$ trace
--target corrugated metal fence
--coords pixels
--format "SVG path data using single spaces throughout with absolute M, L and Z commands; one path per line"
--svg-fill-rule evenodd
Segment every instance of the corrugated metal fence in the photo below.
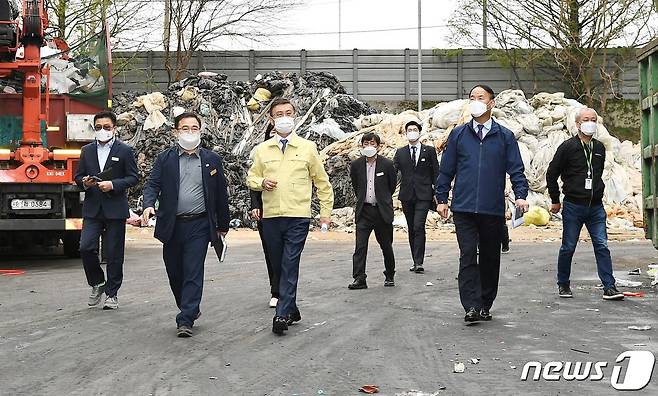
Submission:
M 231 80 L 252 80 L 257 74 L 277 70 L 284 72 L 326 71 L 337 75 L 348 92 L 365 101 L 390 101 L 415 100 L 417 93 L 417 50 L 365 50 L 355 49 L 351 50 L 297 51 L 275 51 L 199 52 L 194 54 L 188 69 L 194 73 L 207 70 L 227 74 Z M 443 51 L 422 50 L 422 91 L 424 100 L 451 100 L 464 97 L 472 86 L 478 83 L 488 83 L 498 92 L 508 88 L 522 88 L 529 97 L 533 92 L 548 91 L 561 91 L 565 89 L 563 81 L 541 70 L 519 70 L 518 80 L 511 68 L 502 67 L 497 61 L 490 59 L 483 50 Z M 128 59 L 127 67 L 113 79 L 116 91 L 135 90 L 161 90 L 166 88 L 168 79 L 165 64 L 164 52 L 122 53 L 114 53 L 116 66 Z M 637 99 L 639 91 L 637 63 L 631 62 L 625 67 L 614 90 L 626 99 Z

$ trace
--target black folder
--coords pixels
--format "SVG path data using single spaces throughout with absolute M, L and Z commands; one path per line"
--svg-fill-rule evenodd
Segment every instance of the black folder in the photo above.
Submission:
M 215 242 L 212 244 L 218 258 L 220 262 L 224 261 L 227 249 L 227 245 L 224 236 L 220 234 L 220 238 Z

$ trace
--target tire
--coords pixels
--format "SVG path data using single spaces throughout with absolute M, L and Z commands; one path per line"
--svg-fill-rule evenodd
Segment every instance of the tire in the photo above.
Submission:
M 63 236 L 62 241 L 65 255 L 71 258 L 80 258 L 80 243 L 81 231 L 76 230 L 74 231 L 66 231 Z

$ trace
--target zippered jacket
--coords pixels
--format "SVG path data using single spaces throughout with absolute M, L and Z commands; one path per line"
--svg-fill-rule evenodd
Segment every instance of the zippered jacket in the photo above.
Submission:
M 472 118 L 468 123 L 456 127 L 450 134 L 446 148 L 442 156 L 435 192 L 438 203 L 447 203 L 450 190 L 453 189 L 451 208 L 453 212 L 475 213 L 500 216 L 505 216 L 505 192 L 506 172 L 509 176 L 516 199 L 526 199 L 528 194 L 528 183 L 524 173 L 524 167 L 517 142 L 513 133 L 493 120 L 491 128 L 481 142 L 472 126 Z M 450 186 L 454 179 L 454 187 Z
M 572 203 L 581 205 L 594 206 L 601 204 L 605 187 L 602 177 L 606 156 L 605 146 L 598 140 L 592 138 L 592 152 L 591 156 L 592 176 L 592 189 L 586 189 L 585 185 L 589 166 L 584 146 L 578 135 L 562 142 L 558 148 L 548 168 L 546 180 L 552 204 L 560 204 L 560 191 L 557 179 L 561 178 L 563 184 L 562 189 L 566 200 Z

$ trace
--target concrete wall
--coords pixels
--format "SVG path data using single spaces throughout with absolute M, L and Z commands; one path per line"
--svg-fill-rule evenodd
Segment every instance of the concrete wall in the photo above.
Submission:
M 207 70 L 223 73 L 233 80 L 251 80 L 258 74 L 276 70 L 287 72 L 325 71 L 333 73 L 340 79 L 348 92 L 365 101 L 390 101 L 417 100 L 417 50 L 353 50 L 309 51 L 261 51 L 197 52 L 190 62 L 190 73 Z M 472 50 L 454 51 L 455 55 L 437 55 L 431 50 L 422 50 L 422 84 L 423 100 L 433 101 L 463 98 L 471 87 L 479 82 L 491 85 L 496 92 L 510 88 L 520 88 L 512 69 L 503 67 L 496 61 L 489 59 L 483 50 Z M 126 59 L 130 59 L 127 68 L 113 79 L 116 91 L 135 90 L 161 90 L 166 88 L 167 80 L 163 52 L 146 52 L 142 53 L 114 53 L 116 68 Z M 521 70 L 519 74 L 521 87 L 529 97 L 535 92 L 546 91 L 564 91 L 565 87 L 560 79 L 542 70 Z M 639 90 L 637 63 L 631 62 L 625 67 L 616 90 L 626 99 L 637 99 Z

